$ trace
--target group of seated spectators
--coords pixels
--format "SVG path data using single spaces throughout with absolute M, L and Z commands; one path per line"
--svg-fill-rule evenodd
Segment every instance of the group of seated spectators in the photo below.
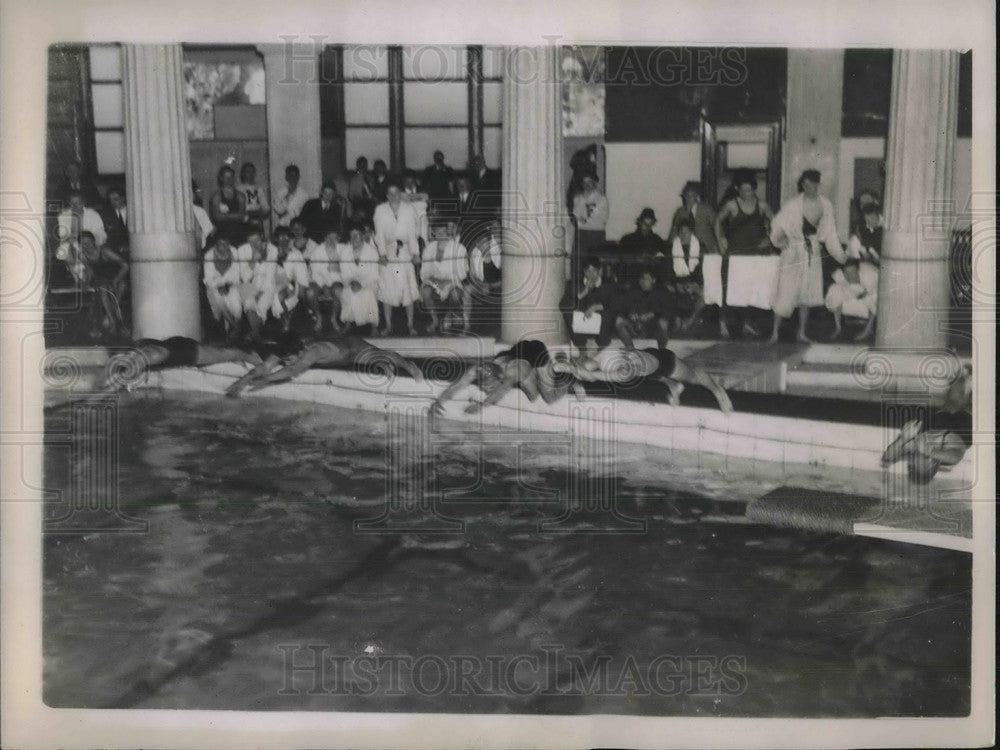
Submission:
M 875 321 L 882 236 L 882 212 L 875 195 L 867 191 L 857 197 L 857 220 L 845 249 L 839 239 L 831 202 L 819 194 L 820 173 L 806 169 L 799 181 L 799 195 L 787 201 L 777 215 L 757 194 L 757 180 L 750 170 L 739 170 L 718 210 L 704 203 L 700 183 L 688 181 L 681 191 L 681 204 L 674 212 L 666 239 L 656 232 L 657 217 L 651 208 L 643 208 L 636 220 L 636 229 L 613 243 L 606 242 L 603 226 L 608 214 L 608 199 L 599 193 L 593 166 L 587 162 L 573 172 L 579 187 L 571 185 L 567 198 L 577 225 L 577 269 L 561 306 L 577 338 L 595 337 L 600 346 L 616 334 L 627 345 L 636 334 L 658 339 L 664 347 L 668 332 L 687 331 L 710 312 L 721 338 L 757 338 L 768 333 L 760 330 L 761 317 L 770 311 L 770 342 L 777 342 L 780 324 L 798 310 L 797 340 L 806 342 L 810 308 L 825 306 L 833 315 L 835 340 L 844 334 L 843 317 L 865 321 L 855 340 L 871 337 Z M 600 229 L 589 223 L 596 216 Z
M 415 304 L 421 302 L 429 317 L 426 333 L 453 328 L 470 331 L 472 301 L 495 299 L 500 287 L 499 178 L 480 157 L 473 160 L 467 174 L 448 167 L 441 152 L 435 152 L 434 163 L 421 173 L 406 170 L 400 178 L 389 174 L 380 159 L 369 173 L 365 157 L 359 158 L 348 182 L 348 198 L 340 196 L 333 181 L 324 182 L 319 197 L 309 198 L 299 186 L 299 170 L 294 164 L 286 167 L 286 184 L 274 201 L 275 227 L 268 240 L 264 224 L 251 218 L 232 170 L 224 166 L 219 173 L 219 192 L 213 197 L 207 217 L 204 283 L 211 313 L 231 337 L 246 332 L 255 338 L 270 320 L 288 331 L 296 315 L 306 314 L 316 332 L 353 330 L 388 335 L 394 332 L 394 311 L 403 308 L 408 334 L 416 336 Z

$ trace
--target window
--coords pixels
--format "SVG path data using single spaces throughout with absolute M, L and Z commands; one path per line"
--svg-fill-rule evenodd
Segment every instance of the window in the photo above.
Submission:
M 89 82 L 92 107 L 97 178 L 123 178 L 125 171 L 124 103 L 122 77 L 122 61 L 121 48 L 117 45 L 94 45 L 89 48 Z

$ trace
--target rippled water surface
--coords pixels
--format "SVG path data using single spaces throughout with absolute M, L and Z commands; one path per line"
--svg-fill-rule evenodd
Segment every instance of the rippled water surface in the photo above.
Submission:
M 785 531 L 745 522 L 744 502 L 777 486 L 688 454 L 668 454 L 634 446 L 569 445 L 557 435 L 484 436 L 465 427 L 428 437 L 421 419 L 399 428 L 372 414 L 269 399 L 237 401 L 188 394 L 126 400 L 120 410 L 118 508 L 148 526 L 144 533 L 115 533 L 106 514 L 75 514 L 46 536 L 44 550 L 44 691 L 49 705 L 159 708 L 274 709 L 757 716 L 964 715 L 969 708 L 970 558 L 962 553 L 835 535 Z M 89 456 L 109 449 L 103 438 L 84 435 L 66 443 L 67 410 L 47 416 L 46 486 L 65 490 L 46 507 L 50 520 L 65 515 L 71 480 L 79 483 Z M 572 511 L 566 498 L 614 497 L 620 516 Z M 435 513 L 419 506 L 436 496 Z

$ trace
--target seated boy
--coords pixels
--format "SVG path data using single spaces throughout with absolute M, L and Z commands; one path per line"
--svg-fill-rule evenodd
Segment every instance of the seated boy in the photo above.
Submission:
M 833 314 L 835 326 L 833 338 L 839 337 L 842 331 L 842 315 L 862 319 L 866 322 L 862 331 L 855 337 L 854 341 L 862 341 L 870 336 L 874 328 L 877 305 L 878 281 L 878 270 L 871 264 L 860 264 L 858 260 L 849 258 L 842 268 L 833 271 L 833 282 L 827 291 L 825 298 L 825 305 Z
M 703 288 L 704 284 L 700 243 L 698 238 L 694 234 L 694 222 L 689 218 L 678 220 L 676 232 L 671 248 L 672 285 L 676 312 L 684 319 L 679 321 L 678 328 L 683 331 L 688 330 L 697 318 L 704 306 Z
M 647 268 L 643 270 L 639 279 L 639 289 L 621 296 L 615 322 L 615 329 L 626 349 L 634 349 L 633 338 L 646 336 L 655 338 L 660 349 L 665 349 L 668 341 L 670 311 L 672 306 L 667 290 L 656 287 L 656 279 L 652 269 Z
M 437 231 L 437 238 L 427 244 L 423 252 L 420 273 L 422 301 L 432 318 L 428 333 L 436 332 L 440 328 L 439 312 L 443 307 L 456 306 L 461 307 L 464 332 L 470 332 L 470 297 L 465 287 L 469 271 L 468 252 L 458 239 L 458 224 L 454 218 L 449 218 Z

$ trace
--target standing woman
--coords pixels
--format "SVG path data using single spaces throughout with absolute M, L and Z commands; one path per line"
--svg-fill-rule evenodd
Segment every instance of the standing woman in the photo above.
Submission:
M 382 335 L 392 334 L 392 311 L 396 306 L 405 308 L 409 335 L 417 335 L 414 323 L 414 302 L 420 297 L 413 260 L 420 257 L 417 215 L 412 205 L 404 201 L 399 186 L 390 182 L 386 190 L 386 201 L 376 208 L 374 216 L 375 237 L 380 259 L 379 298 L 383 306 L 385 324 Z
M 236 188 L 234 170 L 228 166 L 222 166 L 219 171 L 217 178 L 218 190 L 212 198 L 210 204 L 209 216 L 218 231 L 226 235 L 231 244 L 238 246 L 246 241 L 247 221 L 246 202 L 243 196 Z
M 794 308 L 798 306 L 799 318 L 797 341 L 806 343 L 810 342 L 805 333 L 810 308 L 824 305 L 821 244 L 825 246 L 828 253 L 842 266 L 847 258 L 837 233 L 833 208 L 829 200 L 818 192 L 821 176 L 817 170 L 811 169 L 803 172 L 798 182 L 799 195 L 787 201 L 773 221 L 770 234 L 772 243 L 781 249 L 780 265 L 773 303 L 774 318 L 770 343 L 777 343 L 781 320 L 791 317 Z
M 730 333 L 727 318 L 729 313 L 735 313 L 741 336 L 754 337 L 759 335 L 747 318 L 747 307 L 770 309 L 776 266 L 769 235 L 769 229 L 773 214 L 769 206 L 756 195 L 757 180 L 750 170 L 739 170 L 734 177 L 734 184 L 737 190 L 736 196 L 725 202 L 715 222 L 715 231 L 719 249 L 724 260 L 725 293 L 720 318 L 720 336 L 729 339 Z

